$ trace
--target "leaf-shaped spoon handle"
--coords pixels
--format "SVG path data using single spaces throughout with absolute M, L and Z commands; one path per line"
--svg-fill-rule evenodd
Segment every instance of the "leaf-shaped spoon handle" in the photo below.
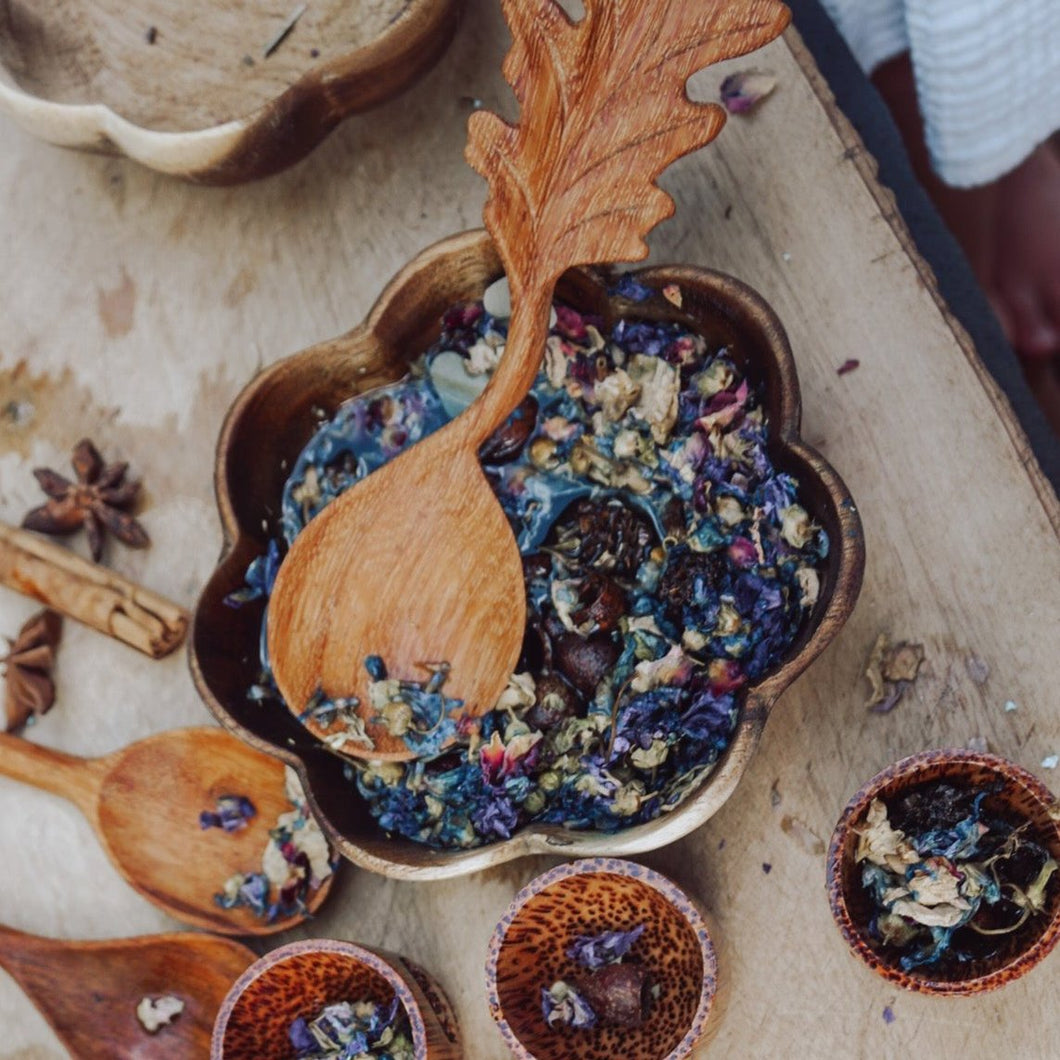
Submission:
M 375 759 L 404 758 L 437 751 L 495 704 L 518 660 L 526 620 L 521 558 L 511 528 L 475 458 L 478 446 L 525 396 L 541 362 L 553 285 L 565 269 L 581 263 L 640 259 L 648 252 L 643 236 L 674 207 L 654 181 L 669 162 L 714 138 L 725 119 L 721 107 L 690 102 L 685 82 L 697 68 L 759 48 L 787 25 L 788 8 L 774 0 L 585 0 L 584 18 L 573 22 L 555 0 L 503 0 L 514 42 L 503 67 L 522 110 L 518 126 L 482 111 L 471 119 L 467 159 L 490 183 L 484 219 L 502 257 L 512 294 L 509 342 L 490 386 L 459 418 L 358 483 L 307 524 L 282 563 L 269 604 L 267 635 L 272 672 L 286 703 L 338 752 Z M 366 661 L 378 655 L 394 678 L 426 680 L 402 712 L 382 709 Z

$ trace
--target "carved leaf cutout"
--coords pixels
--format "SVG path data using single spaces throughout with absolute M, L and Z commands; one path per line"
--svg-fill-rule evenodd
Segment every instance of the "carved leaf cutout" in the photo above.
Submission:
M 788 9 L 776 0 L 585 0 L 585 17 L 574 23 L 554 0 L 501 0 L 514 39 L 503 68 L 520 106 L 521 120 L 515 127 L 486 111 L 471 117 L 466 159 L 490 184 L 490 197 L 483 213 L 486 225 L 497 244 L 510 279 L 518 286 L 555 279 L 570 265 L 637 260 L 648 252 L 643 236 L 674 210 L 672 199 L 654 184 L 670 162 L 710 141 L 725 123 L 725 111 L 716 104 L 694 104 L 687 97 L 686 80 L 701 67 L 749 52 L 775 38 L 788 23 Z

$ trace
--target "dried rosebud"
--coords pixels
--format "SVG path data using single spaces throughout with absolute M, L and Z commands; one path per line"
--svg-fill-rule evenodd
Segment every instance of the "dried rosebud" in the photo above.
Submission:
M 583 978 L 574 980 L 575 987 L 586 1000 L 595 1012 L 600 1025 L 629 1028 L 640 1026 L 648 1014 L 652 1000 L 650 976 L 642 966 L 629 963 L 617 963 L 606 966 Z

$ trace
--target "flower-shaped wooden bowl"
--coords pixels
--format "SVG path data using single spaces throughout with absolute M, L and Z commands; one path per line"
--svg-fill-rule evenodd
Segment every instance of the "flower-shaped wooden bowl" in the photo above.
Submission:
M 859 519 L 847 489 L 827 463 L 799 438 L 800 400 L 794 361 L 781 325 L 769 307 L 748 287 L 716 272 L 689 267 L 658 267 L 637 271 L 637 279 L 655 290 L 676 282 L 684 295 L 682 310 L 659 296 L 635 307 L 635 315 L 682 320 L 715 344 L 729 343 L 747 376 L 763 385 L 770 426 L 770 456 L 776 466 L 799 479 L 801 500 L 811 517 L 828 532 L 831 544 L 818 600 L 786 657 L 767 675 L 747 688 L 730 745 L 710 776 L 675 810 L 649 823 L 614 834 L 569 831 L 554 825 L 531 825 L 501 843 L 467 851 L 440 851 L 382 834 L 343 772 L 345 763 L 314 738 L 287 711 L 267 709 L 247 699 L 247 688 L 257 680 L 261 604 L 231 609 L 224 598 L 242 586 L 248 563 L 266 550 L 288 470 L 321 421 L 351 396 L 393 380 L 438 336 L 441 314 L 455 302 L 476 298 L 503 270 L 487 234 L 476 230 L 450 238 L 424 251 L 393 279 L 360 328 L 277 363 L 254 379 L 231 408 L 218 444 L 216 487 L 225 540 L 224 555 L 196 605 L 191 638 L 191 666 L 201 694 L 220 722 L 255 746 L 281 757 L 299 772 L 312 807 L 338 850 L 362 867 L 396 877 L 440 878 L 466 873 L 528 854 L 623 855 L 656 848 L 684 836 L 711 816 L 732 792 L 758 742 L 771 707 L 781 693 L 829 643 L 853 609 L 862 577 L 864 550 Z M 559 282 L 558 296 L 609 321 L 616 317 L 602 277 L 589 270 L 572 270 Z
M 1055 815 L 1057 803 L 1050 791 L 1030 773 L 999 756 L 962 749 L 944 749 L 924 752 L 900 760 L 873 778 L 851 799 L 838 822 L 829 847 L 827 863 L 827 883 L 830 906 L 841 933 L 854 953 L 886 980 L 906 989 L 934 995 L 972 995 L 995 989 L 1027 973 L 1052 950 L 1060 936 L 1060 889 L 1055 878 L 1047 889 L 1047 907 L 1037 919 L 1038 932 L 1013 932 L 1011 945 L 989 959 L 969 962 L 947 975 L 927 964 L 906 972 L 899 966 L 897 956 L 881 951 L 868 933 L 867 926 L 872 913 L 870 898 L 861 885 L 861 871 L 855 860 L 858 841 L 871 802 L 877 797 L 884 802 L 940 780 L 974 791 L 1000 789 L 983 800 L 988 812 L 1001 812 L 1029 822 L 1030 834 L 1060 862 L 1060 819 Z
M 370 1000 L 388 1006 L 396 995 L 408 1019 L 416 1060 L 458 1060 L 464 1055 L 452 1006 L 432 976 L 406 958 L 343 941 L 316 939 L 292 943 L 274 950 L 253 964 L 234 984 L 222 1004 L 214 1026 L 211 1051 L 211 1060 L 288 1060 L 293 1053 L 288 1030 L 297 1018 L 313 1019 L 329 1004 Z
M 186 0 L 181 4 L 144 0 L 131 5 L 115 1 L 60 0 L 45 5 L 0 5 L 0 108 L 31 133 L 58 145 L 125 154 L 151 168 L 204 183 L 232 184 L 275 172 L 305 156 L 342 118 L 388 100 L 423 74 L 442 54 L 454 32 L 461 0 L 315 0 L 311 4 L 285 3 L 229 5 L 208 0 Z
M 486 969 L 487 991 L 491 1011 L 511 1052 L 522 1060 L 679 1060 L 716 1030 L 720 1013 L 717 958 L 705 915 L 698 904 L 667 878 L 634 862 L 599 857 L 561 865 L 531 881 L 515 898 L 491 937 Z M 626 958 L 642 967 L 658 992 L 640 1026 L 550 1029 L 542 1013 L 542 991 L 558 980 L 567 981 L 586 974 L 565 951 L 577 937 L 609 931 L 629 931 L 642 924 L 645 928 Z

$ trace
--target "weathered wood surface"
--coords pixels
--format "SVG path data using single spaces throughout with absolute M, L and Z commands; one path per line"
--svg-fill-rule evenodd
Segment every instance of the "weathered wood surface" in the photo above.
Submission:
M 718 921 L 721 965 L 732 992 L 711 1056 L 1054 1056 L 1060 1010 L 1040 1003 L 1060 986 L 1058 957 L 992 997 L 952 1003 L 898 994 L 849 957 L 830 918 L 824 893 L 824 845 L 846 799 L 873 773 L 904 753 L 978 737 L 1051 782 L 1040 761 L 1060 749 L 1060 659 L 1051 643 L 1060 625 L 1060 507 L 1038 472 L 1006 404 L 950 321 L 848 127 L 820 101 L 791 32 L 752 63 L 777 74 L 780 87 L 750 119 L 733 118 L 712 146 L 678 164 L 663 183 L 675 194 L 679 213 L 652 236 L 653 257 L 722 267 L 757 287 L 785 320 L 802 374 L 805 436 L 838 468 L 860 503 L 869 561 L 860 604 L 838 640 L 780 702 L 736 794 L 701 831 L 646 859 L 702 897 Z M 508 97 L 498 72 L 507 41 L 493 0 L 473 0 L 453 49 L 419 86 L 366 119 L 352 119 L 297 168 L 265 183 L 223 191 L 189 187 L 119 161 L 59 152 L 5 123 L 1 128 L 0 519 L 15 523 L 38 499 L 32 466 L 61 466 L 76 439 L 92 434 L 109 459 L 128 458 L 148 490 L 142 517 L 154 543 L 148 552 L 112 551 L 113 567 L 188 607 L 213 566 L 220 543 L 211 485 L 213 447 L 224 410 L 255 367 L 351 328 L 399 265 L 436 238 L 478 223 L 485 187 L 461 160 L 470 98 L 503 107 Z M 471 1057 L 500 1060 L 504 1053 L 481 988 L 488 935 L 518 886 L 551 861 L 539 858 L 463 880 L 410 885 L 347 871 L 319 919 L 289 936 L 332 935 L 404 952 L 434 972 L 456 1003 Z M 137 934 L 175 927 L 121 881 L 73 806 L 7 781 L 0 783 L 0 920 L 20 929 L 75 939 Z M 71 622 L 58 656 L 58 704 L 29 735 L 79 755 L 103 754 L 148 733 L 207 719 L 179 654 L 156 662 Z M 879 632 L 924 642 L 927 658 L 921 679 L 889 716 L 867 713 L 861 669 Z M 12 980 L 0 976 L 2 1060 L 60 1060 L 65 1052 Z M 36 605 L 6 590 L 0 592 L 0 632 L 12 634 Z M 701 97 L 714 97 L 722 68 L 695 80 Z M 861 360 L 856 372 L 835 374 L 849 356 Z

